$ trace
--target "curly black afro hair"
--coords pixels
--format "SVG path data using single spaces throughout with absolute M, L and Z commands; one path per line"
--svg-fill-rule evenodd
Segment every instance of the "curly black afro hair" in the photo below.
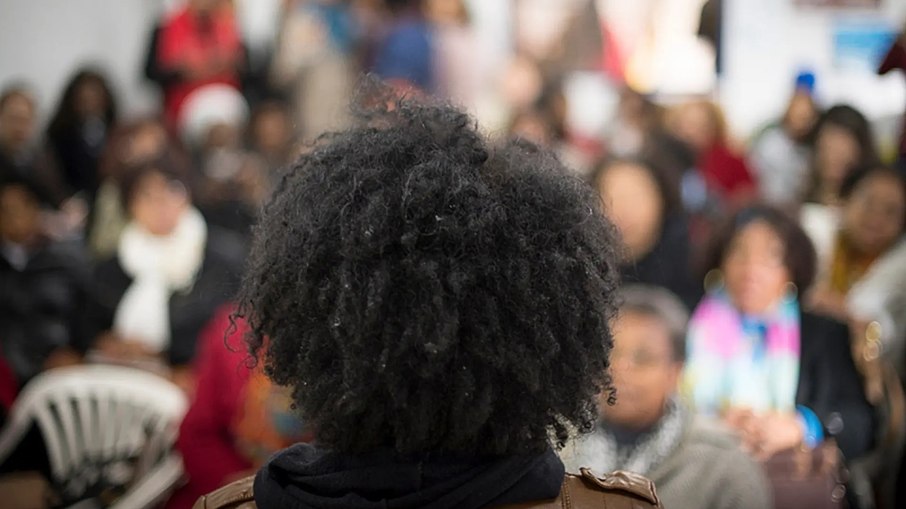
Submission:
M 292 387 L 296 410 L 314 428 L 319 445 L 339 452 L 358 453 L 389 447 L 403 454 L 435 452 L 478 456 L 525 453 L 563 444 L 574 432 L 590 430 L 596 417 L 595 396 L 611 389 L 608 372 L 611 341 L 610 320 L 615 315 L 618 273 L 615 267 L 617 241 L 612 227 L 602 215 L 593 190 L 567 172 L 554 156 L 516 140 L 496 149 L 489 146 L 466 115 L 449 106 L 401 100 L 370 111 L 357 111 L 357 123 L 349 130 L 324 136 L 285 173 L 256 229 L 248 270 L 240 294 L 238 315 L 250 323 L 249 349 L 275 383 Z

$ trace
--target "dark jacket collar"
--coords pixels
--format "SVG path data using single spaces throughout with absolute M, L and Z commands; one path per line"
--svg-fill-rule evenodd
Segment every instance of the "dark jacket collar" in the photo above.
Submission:
M 405 457 L 388 450 L 356 456 L 329 452 L 308 444 L 298 444 L 277 454 L 257 474 L 254 486 L 255 499 L 258 506 L 273 509 L 398 509 L 419 508 L 442 509 L 452 508 L 473 509 L 555 498 L 559 494 L 564 476 L 563 464 L 552 450 L 539 454 L 483 459 L 470 459 L 439 455 L 422 455 L 418 457 Z

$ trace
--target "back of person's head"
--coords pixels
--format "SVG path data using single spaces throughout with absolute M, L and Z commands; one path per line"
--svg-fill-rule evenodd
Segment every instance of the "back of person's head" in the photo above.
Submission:
M 293 387 L 293 398 L 303 419 L 312 425 L 319 445 L 340 452 L 364 452 L 386 447 L 403 454 L 435 452 L 468 455 L 500 455 L 539 450 L 562 443 L 576 430 L 590 431 L 596 418 L 596 394 L 609 389 L 608 356 L 612 342 L 609 324 L 615 312 L 617 280 L 614 230 L 602 215 L 592 190 L 568 172 L 552 154 L 515 140 L 499 147 L 490 147 L 467 115 L 447 106 L 401 101 L 387 107 L 357 113 L 355 125 L 345 131 L 325 136 L 284 175 L 257 226 L 246 275 L 239 297 L 240 313 L 252 325 L 248 345 L 275 383 Z

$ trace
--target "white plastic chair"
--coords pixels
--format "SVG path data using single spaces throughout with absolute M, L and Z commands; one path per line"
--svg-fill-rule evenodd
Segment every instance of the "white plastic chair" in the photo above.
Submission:
M 11 410 L 8 422 L 0 437 L 0 463 L 9 456 L 31 426 L 36 423 L 46 445 L 53 483 L 62 493 L 64 500 L 76 500 L 98 481 L 126 486 L 126 490 L 110 507 L 118 509 L 142 509 L 160 502 L 180 480 L 183 472 L 181 459 L 172 448 L 180 422 L 187 408 L 187 399 L 179 388 L 167 380 L 153 374 L 132 368 L 100 365 L 81 365 L 48 371 L 34 378 L 21 392 Z

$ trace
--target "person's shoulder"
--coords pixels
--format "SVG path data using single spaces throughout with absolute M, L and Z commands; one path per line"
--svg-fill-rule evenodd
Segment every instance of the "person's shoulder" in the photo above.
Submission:
M 194 505 L 192 509 L 253 509 L 257 507 L 254 501 L 253 487 L 254 481 L 254 476 L 250 476 L 229 484 L 199 498 Z
M 600 475 L 583 468 L 579 474 L 566 474 L 560 494 L 556 499 L 533 502 L 529 502 L 505 506 L 499 509 L 521 509 L 568 508 L 579 509 L 604 507 L 616 509 L 629 509 L 662 508 L 653 483 L 645 477 L 633 473 L 620 471 L 605 475 Z M 253 489 L 254 477 L 248 477 L 232 483 L 200 498 L 192 509 L 256 509 Z
M 747 455 L 741 450 L 738 437 L 725 426 L 716 420 L 701 416 L 696 416 L 692 418 L 684 440 L 686 448 L 693 449 L 698 453 L 707 455 L 711 459 L 725 458 L 729 459 L 740 458 L 749 459 Z
M 604 507 L 618 509 L 662 508 L 653 482 L 641 475 L 629 472 L 619 471 L 604 475 L 598 474 L 587 468 L 581 468 L 579 474 L 566 474 L 560 494 L 556 499 L 533 502 L 528 502 L 501 507 L 500 509 L 545 509 L 566 508 L 579 509 Z

